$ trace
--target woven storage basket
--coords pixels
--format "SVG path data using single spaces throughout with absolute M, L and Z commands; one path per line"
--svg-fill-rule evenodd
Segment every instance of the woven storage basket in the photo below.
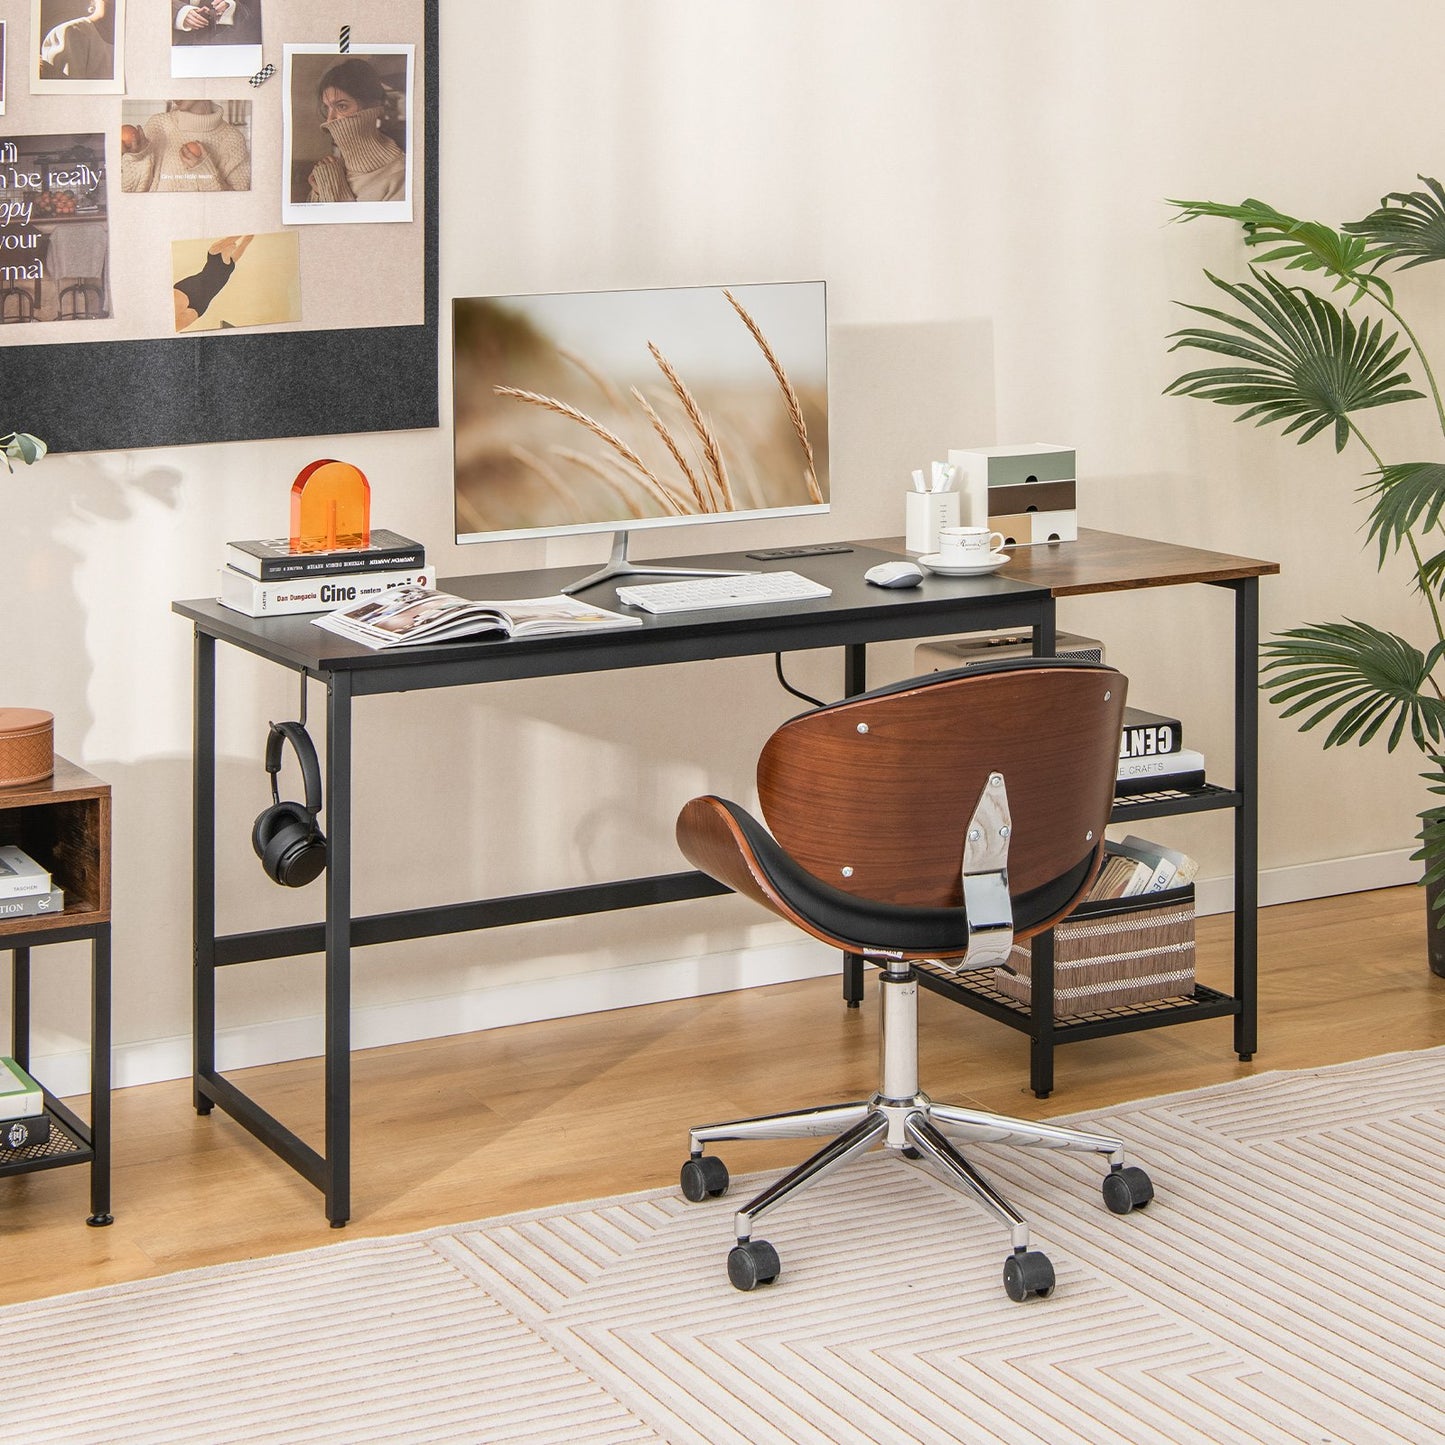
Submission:
M 54 770 L 53 733 L 53 715 L 37 709 L 0 706 L 0 787 L 35 783 L 51 776 Z
M 1193 885 L 1161 892 L 1146 903 L 1141 898 L 1084 904 L 1054 930 L 1054 1017 L 1061 1018 L 1096 1013 L 1114 1007 L 1146 1003 L 1192 993 L 1195 979 L 1195 902 Z M 1028 945 L 1016 945 L 1009 958 L 1013 972 L 995 969 L 993 981 L 996 990 L 1024 1004 L 1031 1002 L 1031 954 Z

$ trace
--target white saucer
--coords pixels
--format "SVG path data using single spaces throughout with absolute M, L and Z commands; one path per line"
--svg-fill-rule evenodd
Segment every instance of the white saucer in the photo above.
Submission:
M 952 577 L 982 576 L 996 571 L 1010 560 L 1009 555 L 1000 551 L 988 553 L 985 560 L 974 563 L 945 563 L 939 554 L 930 554 L 917 557 L 916 561 L 931 573 Z

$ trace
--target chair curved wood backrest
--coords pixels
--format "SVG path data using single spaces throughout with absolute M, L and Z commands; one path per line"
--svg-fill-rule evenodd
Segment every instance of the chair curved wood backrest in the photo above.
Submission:
M 787 859 L 830 888 L 895 909 L 960 909 L 962 862 L 968 825 L 991 773 L 1003 774 L 1012 821 L 1007 870 L 1018 938 L 1049 927 L 1079 902 L 1100 863 L 1112 801 L 1127 680 L 1108 666 L 1055 659 L 1019 659 L 918 678 L 803 714 L 779 727 L 764 746 L 757 771 L 760 808 L 774 840 Z M 682 811 L 677 835 L 684 852 L 698 867 L 815 932 L 758 867 L 760 855 L 739 828 L 737 806 L 699 798 Z

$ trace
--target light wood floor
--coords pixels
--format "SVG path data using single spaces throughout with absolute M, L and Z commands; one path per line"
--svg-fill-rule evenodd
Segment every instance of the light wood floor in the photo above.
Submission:
M 208 1264 L 459 1222 L 516 1210 L 675 1183 L 691 1122 L 864 1096 L 876 1085 L 876 996 L 855 1012 L 843 1008 L 837 979 L 823 979 L 374 1050 L 354 1056 L 354 1219 L 343 1232 L 328 1228 L 319 1195 L 218 1110 L 206 1119 L 193 1114 L 188 1081 L 119 1090 L 114 1098 L 114 1226 L 87 1229 L 87 1171 L 77 1167 L 0 1180 L 0 1304 Z M 1027 1091 L 1027 1038 L 934 995 L 923 994 L 921 1064 L 924 1086 L 935 1098 L 1029 1116 L 1061 1114 L 1278 1069 L 1306 1067 L 1445 1043 L 1445 979 L 1432 979 L 1425 960 L 1423 902 L 1419 889 L 1402 888 L 1266 909 L 1261 913 L 1261 1047 L 1251 1065 L 1234 1059 L 1229 1020 L 1209 1021 L 1066 1046 L 1056 1054 L 1057 1090 L 1044 1102 Z M 244 1084 L 306 1139 L 320 1141 L 320 1063 L 308 1061 L 248 1071 Z M 1199 973 L 1205 983 L 1230 987 L 1229 920 L 1201 921 Z M 736 1172 L 801 1158 L 799 1144 L 733 1144 L 726 1154 Z

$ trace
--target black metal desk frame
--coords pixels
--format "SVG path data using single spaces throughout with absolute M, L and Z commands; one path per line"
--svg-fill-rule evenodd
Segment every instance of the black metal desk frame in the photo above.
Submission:
M 206 601 L 177 602 L 173 609 L 194 624 L 194 1103 L 201 1115 L 218 1105 L 324 1194 L 327 1219 L 337 1228 L 351 1215 L 350 1120 L 350 955 L 353 947 L 711 896 L 727 890 L 693 871 L 358 917 L 352 914 L 352 735 L 354 699 L 383 694 L 831 647 L 843 649 L 845 696 L 866 690 L 866 645 L 980 630 L 1031 630 L 1036 652 L 1053 652 L 1055 606 L 1049 588 L 995 577 L 962 582 L 932 577 L 916 590 L 892 591 L 865 586 L 862 571 L 886 557 L 859 543 L 854 551 L 790 564 L 834 588 L 833 596 L 771 612 L 756 608 L 646 618 L 642 627 L 576 637 L 454 643 L 376 652 L 345 642 L 304 617 L 255 620 Z M 325 824 L 328 852 L 322 923 L 216 935 L 216 642 L 225 642 L 322 684 L 326 690 Z M 218 1071 L 216 1064 L 216 972 L 228 966 L 309 953 L 324 953 L 324 1148 L 317 1151 Z M 575 578 L 576 568 L 445 580 L 444 589 L 470 596 L 498 598 L 550 595 Z M 677 560 L 701 566 L 758 567 L 740 554 Z M 614 593 L 605 585 L 587 593 L 601 607 L 617 606 Z

